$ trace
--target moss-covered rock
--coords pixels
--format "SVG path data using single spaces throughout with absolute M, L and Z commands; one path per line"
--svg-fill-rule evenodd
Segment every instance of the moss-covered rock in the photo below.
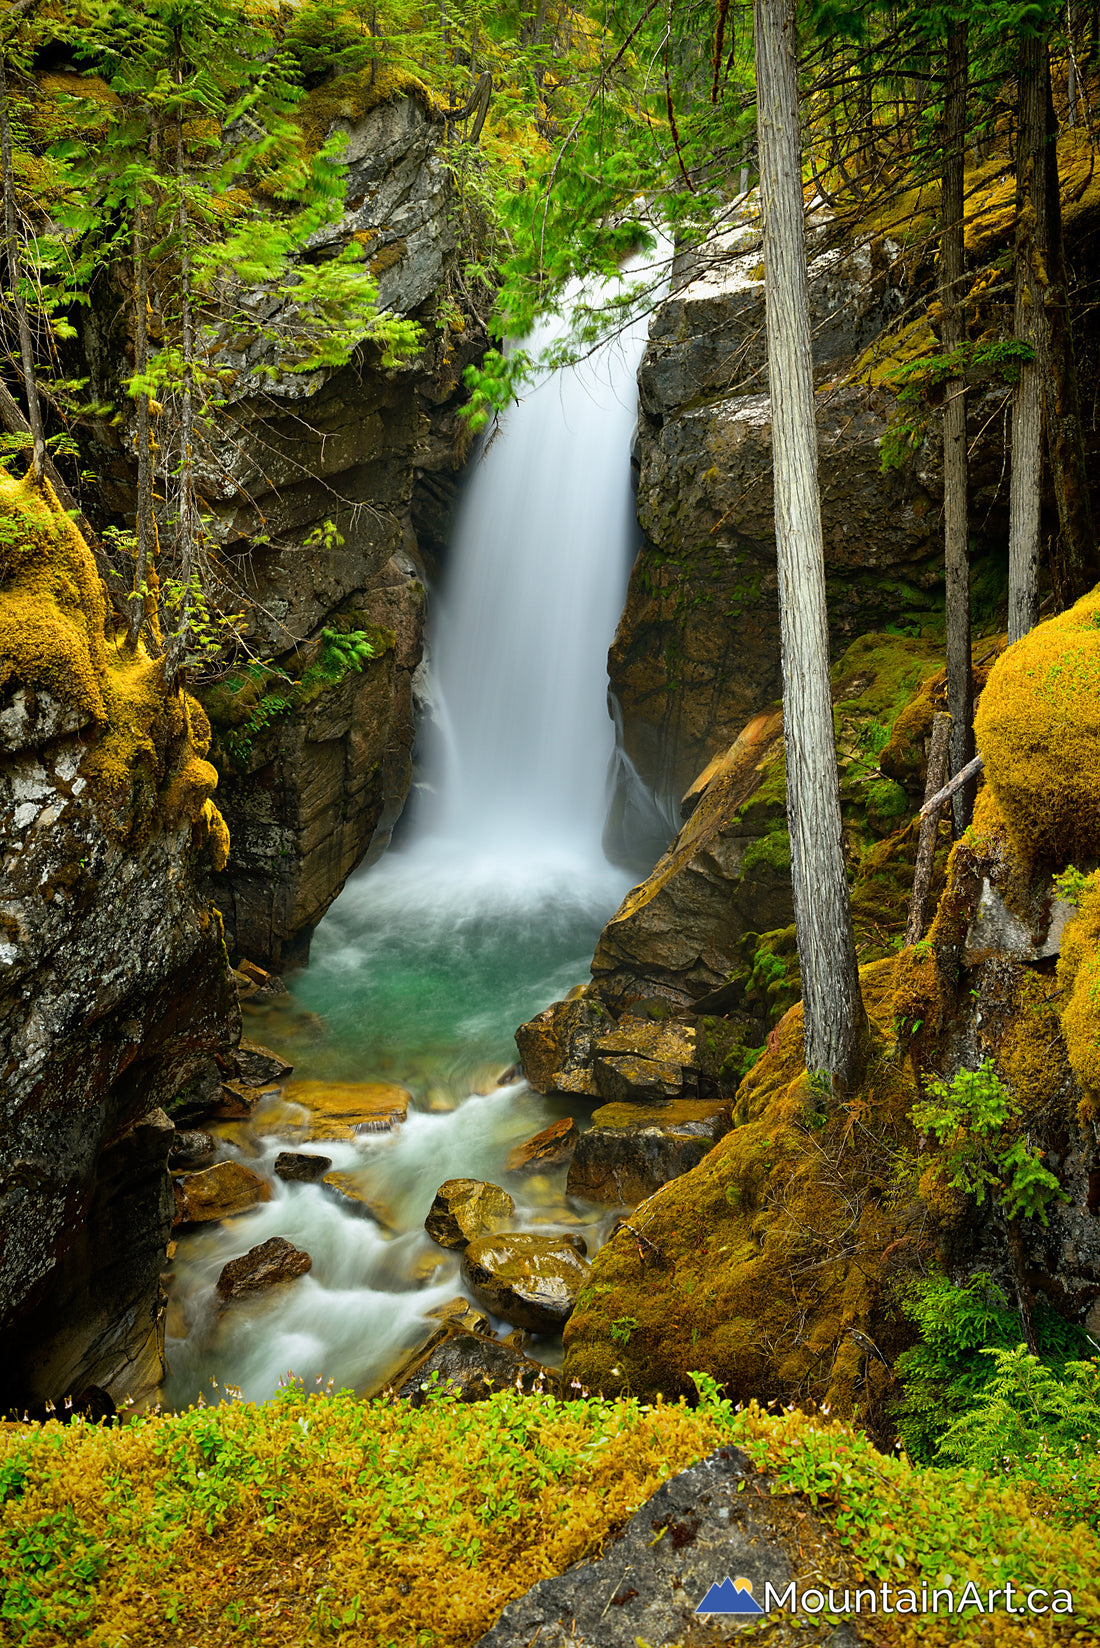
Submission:
M 1003 654 L 992 671 L 977 713 L 974 736 L 984 757 L 987 779 L 1000 804 L 1015 851 L 1027 866 L 1042 862 L 1058 868 L 1069 862 L 1095 861 L 1100 852 L 1100 784 L 1096 758 L 1100 743 L 1100 594 L 1093 592 L 1067 611 L 1037 626 Z
M 812 1397 L 881 1428 L 893 1382 L 887 1364 L 909 1335 L 891 1310 L 890 1283 L 899 1268 L 921 1256 L 928 1236 L 927 1211 L 896 1177 L 899 1147 L 911 1139 L 907 1113 L 917 1095 L 911 1071 L 892 1056 L 894 961 L 886 960 L 861 969 L 865 999 L 877 1035 L 875 1056 L 860 1092 L 846 1105 L 825 1101 L 807 1084 L 799 1006 L 786 1015 L 769 1048 L 739 1088 L 733 1128 L 693 1172 L 663 1187 L 637 1210 L 631 1223 L 644 1241 L 625 1229 L 599 1252 L 566 1333 L 566 1376 L 594 1389 L 645 1394 L 689 1391 L 691 1370 L 707 1370 L 737 1397 Z M 610 1330 L 618 1320 L 634 1324 L 625 1341 Z M 858 1334 L 870 1338 L 880 1354 L 869 1354 Z

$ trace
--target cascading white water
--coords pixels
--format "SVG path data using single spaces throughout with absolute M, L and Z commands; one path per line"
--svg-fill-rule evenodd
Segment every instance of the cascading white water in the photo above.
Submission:
M 349 1219 L 317 1186 L 275 1184 L 275 1199 L 258 1212 L 188 1239 L 178 1261 L 177 1298 L 190 1332 L 168 1348 L 174 1371 L 168 1399 L 187 1402 L 211 1374 L 261 1399 L 291 1364 L 297 1376 L 367 1387 L 423 1332 L 422 1312 L 456 1291 L 458 1267 L 425 1237 L 421 1224 L 437 1185 L 451 1176 L 478 1176 L 508 1183 L 517 1200 L 517 1225 L 574 1228 L 580 1211 L 565 1204 L 561 1182 L 531 1185 L 506 1173 L 508 1147 L 562 1112 L 520 1083 L 493 1089 L 494 1078 L 514 1058 L 513 1028 L 586 976 L 594 938 L 629 884 L 601 848 L 613 730 L 606 708 L 606 655 L 622 603 L 636 534 L 629 484 L 629 446 L 636 413 L 635 374 L 646 336 L 642 320 L 573 367 L 548 376 L 524 394 L 480 453 L 461 505 L 450 556 L 452 573 L 433 620 L 439 714 L 426 765 L 430 791 L 404 844 L 349 884 L 316 934 L 311 967 L 294 982 L 295 999 L 324 1018 L 322 1039 L 298 1041 L 272 1023 L 261 1034 L 290 1055 L 300 1076 L 396 1080 L 410 1089 L 420 1109 L 393 1138 L 340 1147 L 338 1167 L 356 1166 L 388 1210 L 396 1239 Z M 312 1253 L 312 1274 L 288 1291 L 220 1315 L 213 1306 L 212 1285 L 226 1260 L 278 1233 Z M 268 1167 L 276 1146 L 264 1140 L 250 1147 Z M 558 331 L 551 323 L 526 344 L 538 350 Z M 423 1277 L 434 1259 L 445 1265 L 425 1290 Z
M 636 531 L 626 458 L 636 415 L 636 369 L 644 338 L 642 322 L 577 366 L 545 377 L 505 417 L 503 434 L 490 439 L 478 461 L 456 521 L 452 578 L 442 608 L 437 651 L 438 681 L 447 719 L 441 805 L 430 827 L 470 851 L 493 850 L 533 862 L 569 849 L 599 864 L 613 730 L 606 712 L 606 655 L 622 605 Z M 529 342 L 533 351 L 554 340 L 555 324 L 546 322 Z

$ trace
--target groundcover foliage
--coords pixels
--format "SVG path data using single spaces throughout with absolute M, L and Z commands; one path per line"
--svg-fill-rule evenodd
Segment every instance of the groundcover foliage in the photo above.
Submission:
M 800 1413 L 734 1409 L 701 1375 L 699 1407 L 592 1399 L 564 1403 L 507 1392 L 470 1407 L 440 1395 L 416 1411 L 403 1404 L 305 1394 L 292 1386 L 266 1407 L 237 1403 L 139 1419 L 121 1428 L 8 1426 L 0 1441 L 0 1638 L 24 1648 L 79 1642 L 114 1648 L 125 1644 L 340 1644 L 376 1648 L 460 1648 L 477 1640 L 511 1597 L 596 1551 L 664 1479 L 726 1442 L 737 1442 L 766 1476 L 761 1491 L 795 1496 L 868 1580 L 1050 1584 L 1073 1588 L 1078 1612 L 1068 1626 L 1090 1642 L 1100 1619 L 1100 1543 L 1085 1526 L 1062 1525 L 1052 1499 L 1038 1516 L 1022 1489 L 970 1469 L 926 1471 L 880 1454 L 857 1431 Z M 896 1621 L 883 1641 L 904 1643 L 917 1625 Z M 953 1639 L 986 1629 L 980 1619 L 952 1622 Z

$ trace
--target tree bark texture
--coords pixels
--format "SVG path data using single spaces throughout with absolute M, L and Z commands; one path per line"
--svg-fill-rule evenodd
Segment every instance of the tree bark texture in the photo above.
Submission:
M 757 86 L 775 504 L 787 762 L 787 797 L 797 938 L 803 989 L 806 1061 L 809 1071 L 826 1071 L 842 1090 L 857 1084 L 866 1055 L 866 1021 L 861 997 L 845 868 L 829 672 L 829 657 L 804 227 L 794 0 L 755 0 Z
M 21 272 L 18 245 L 18 230 L 6 70 L 2 53 L 0 53 L 0 162 L 2 169 L 6 252 L 10 283 L 10 298 L 15 312 L 23 372 L 28 424 L 32 442 L 32 464 L 35 480 L 41 484 L 45 471 L 45 442 L 39 402 L 32 340 L 26 303 L 21 291 Z
M 1015 332 L 1017 341 L 1027 344 L 1035 351 L 1034 361 L 1023 363 L 1013 397 L 1009 524 L 1009 587 L 1008 642 L 1019 640 L 1038 621 L 1038 582 L 1042 453 L 1042 382 L 1045 347 L 1045 318 L 1038 272 L 1040 257 L 1037 240 L 1046 216 L 1044 207 L 1045 173 L 1042 163 L 1044 119 L 1040 82 L 1040 60 L 1045 51 L 1038 36 L 1025 36 L 1021 42 L 1019 69 L 1019 127 L 1017 144 L 1015 278 Z
M 926 903 L 931 881 L 940 816 L 940 806 L 935 804 L 935 798 L 947 779 L 951 720 L 948 714 L 941 712 L 934 715 L 927 769 L 925 804 L 927 811 L 922 809 L 915 866 L 914 882 L 905 938 L 906 946 L 916 944 L 923 934 Z
M 974 754 L 969 587 L 968 513 L 968 464 L 965 378 L 948 379 L 943 415 L 947 686 L 951 728 L 951 766 L 953 774 L 965 767 Z M 968 33 L 965 21 L 950 24 L 947 35 L 940 273 L 943 343 L 946 354 L 961 347 L 965 340 L 964 163 L 968 65 Z M 952 802 L 956 837 L 970 824 L 976 788 L 968 783 L 957 791 Z
M 148 393 L 142 389 L 137 400 L 137 475 L 136 550 L 133 594 L 131 600 L 128 640 L 131 648 L 136 646 L 147 608 L 147 578 L 153 539 L 153 489 L 150 408 Z M 134 206 L 133 229 L 134 299 L 135 307 L 135 369 L 140 378 L 148 371 L 148 262 L 146 246 L 144 200 L 139 196 Z

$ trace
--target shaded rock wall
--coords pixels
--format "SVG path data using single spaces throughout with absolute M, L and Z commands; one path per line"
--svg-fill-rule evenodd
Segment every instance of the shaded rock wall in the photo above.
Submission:
M 752 221 L 726 237 L 704 264 L 685 264 L 680 291 L 659 310 L 639 375 L 642 414 L 637 444 L 639 521 L 647 538 L 632 573 L 626 606 L 610 655 L 611 688 L 620 705 L 625 749 L 644 786 L 665 798 L 679 796 L 712 754 L 731 743 L 752 714 L 780 695 L 781 684 L 761 251 L 757 225 Z M 823 521 L 832 641 L 838 651 L 856 636 L 935 607 L 942 578 L 937 456 L 931 446 L 916 462 L 883 477 L 878 449 L 894 399 L 880 388 L 834 384 L 907 303 L 909 280 L 898 246 L 886 239 L 852 251 L 825 244 L 818 228 L 810 269 Z
M 212 756 L 222 776 L 221 800 L 234 847 L 217 891 L 229 948 L 274 969 L 306 960 L 312 930 L 367 850 L 382 851 L 408 792 L 413 734 L 412 676 L 420 660 L 425 560 L 431 568 L 445 538 L 468 433 L 459 416 L 462 368 L 478 354 L 480 331 L 453 301 L 442 308 L 456 248 L 449 176 L 439 154 L 443 120 L 415 96 L 377 102 L 359 116 L 333 119 L 330 128 L 346 135 L 347 187 L 344 217 L 315 236 L 305 256 L 319 259 L 355 239 L 378 282 L 380 307 L 421 323 L 425 345 L 416 360 L 388 369 L 378 347 L 367 342 L 344 368 L 303 374 L 284 370 L 277 344 L 257 332 L 218 338 L 218 360 L 235 378 L 199 455 L 203 496 L 210 511 L 224 610 L 245 612 L 250 653 L 294 673 L 296 654 L 342 613 L 393 632 L 394 642 L 370 669 L 282 716 L 270 734 L 256 738 L 243 760 L 235 756 L 217 728 Z M 132 521 L 134 472 L 126 452 L 94 452 L 93 465 L 107 476 L 104 507 Z M 109 332 L 86 340 L 94 385 L 106 400 L 125 340 Z M 260 292 L 255 297 L 257 320 L 274 333 L 281 317 Z
M 141 654 L 129 661 L 104 636 L 105 603 L 90 554 L 60 510 L 5 480 L 1 502 L 10 547 L 0 591 L 0 809 L 4 869 L 0 911 L 0 1406 L 74 1394 L 92 1383 L 119 1399 L 149 1391 L 161 1378 L 160 1287 L 172 1207 L 166 1161 L 172 1126 L 166 1114 L 181 1091 L 206 1076 L 240 1029 L 219 924 L 206 892 L 210 854 L 224 837 L 210 798 L 217 774 L 203 758 L 210 734 L 195 701 L 164 692 L 156 666 Z

